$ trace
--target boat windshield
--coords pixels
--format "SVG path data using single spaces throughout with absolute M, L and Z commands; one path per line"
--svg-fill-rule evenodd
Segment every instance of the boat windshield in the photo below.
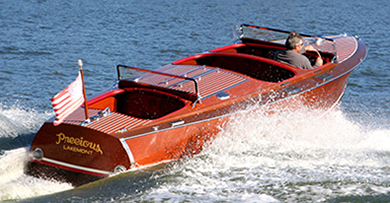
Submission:
M 285 44 L 285 40 L 292 31 L 288 31 L 259 26 L 243 24 L 239 28 L 240 34 L 239 39 L 247 38 L 254 39 L 281 44 Z M 332 55 L 337 56 L 336 51 L 336 45 L 334 40 L 326 37 L 322 35 L 314 36 L 300 33 L 304 40 L 304 44 L 306 45 L 310 44 L 317 50 L 320 52 L 334 54 Z

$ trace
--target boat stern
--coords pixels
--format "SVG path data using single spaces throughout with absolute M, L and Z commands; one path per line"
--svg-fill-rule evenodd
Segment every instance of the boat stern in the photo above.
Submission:
M 66 124 L 55 126 L 51 122 L 46 122 L 38 132 L 32 143 L 30 151 L 30 158 L 27 165 L 26 174 L 34 176 L 48 178 L 71 183 L 75 186 L 77 186 L 103 178 L 115 173 L 125 171 L 131 167 L 129 158 L 119 139 L 108 134 L 84 127 L 80 125 Z

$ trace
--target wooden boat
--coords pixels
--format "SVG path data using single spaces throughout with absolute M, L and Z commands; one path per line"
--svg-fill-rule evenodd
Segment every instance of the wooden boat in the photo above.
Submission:
M 339 102 L 345 90 L 349 74 L 366 57 L 366 46 L 356 37 L 342 35 L 322 37 L 307 35 L 302 35 L 306 41 L 322 41 L 322 43 L 313 43 L 312 46 L 318 50 L 324 62 L 323 66 L 310 70 L 305 70 L 274 60 L 275 52 L 285 49 L 284 42 L 286 31 L 244 24 L 240 28 L 242 35 L 236 43 L 178 60 L 152 71 L 123 65 L 117 65 L 118 77 L 117 84 L 90 99 L 87 104 L 91 121 L 85 122 L 84 105 L 79 108 L 67 117 L 63 123 L 57 126 L 53 125 L 54 117 L 45 122 L 33 140 L 30 150 L 31 154 L 26 173 L 35 176 L 53 178 L 71 183 L 77 186 L 109 176 L 116 173 L 168 162 L 200 152 L 205 142 L 211 140 L 237 111 L 250 107 L 254 110 L 266 109 L 270 111 L 277 107 L 295 108 L 303 106 L 315 109 L 331 109 Z M 317 57 L 316 52 L 307 52 L 306 55 L 311 61 Z M 280 36 L 279 40 L 262 38 L 263 35 L 270 36 Z

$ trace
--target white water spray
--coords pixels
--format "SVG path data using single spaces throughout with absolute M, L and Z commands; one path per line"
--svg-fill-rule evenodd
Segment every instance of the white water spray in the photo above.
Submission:
M 51 116 L 50 113 L 38 113 L 33 110 L 26 110 L 16 107 L 12 107 L 7 109 L 0 109 L 0 201 L 18 200 L 48 194 L 73 188 L 73 187 L 68 184 L 60 183 L 53 181 L 44 180 L 25 175 L 24 172 L 28 158 L 28 146 L 20 146 L 20 142 L 15 142 L 15 139 L 37 131 L 39 127 L 47 118 Z M 1 148 L 1 146 L 6 146 L 6 148 L 14 148 L 10 150 L 5 150 Z
M 32 197 L 44 195 L 66 190 L 74 188 L 69 184 L 56 182 L 56 181 L 45 180 L 28 176 L 24 174 L 24 169 L 26 165 L 28 158 L 28 148 L 20 148 L 13 150 L 7 151 L 2 155 L 0 157 L 0 201 L 18 200 Z
M 53 114 L 52 112 L 48 113 L 39 113 L 33 109 L 28 109 L 28 110 L 21 108 L 16 105 L 8 108 L 0 107 L 0 138 L 14 138 L 22 134 L 32 133 L 36 132 L 40 125 Z
M 300 112 L 265 115 L 261 113 L 244 113 L 234 118 L 208 148 L 199 155 L 174 166 L 167 174 L 157 178 L 165 178 L 174 179 L 156 189 L 150 191 L 147 197 L 154 200 L 161 200 L 165 198 L 181 201 L 193 199 L 197 201 L 203 197 L 207 197 L 212 201 L 248 202 L 286 202 L 301 201 L 320 202 L 330 198 L 345 195 L 360 195 L 387 194 L 390 190 L 387 186 L 390 182 L 387 169 L 390 162 L 390 147 L 385 143 L 390 143 L 390 130 L 367 130 L 363 127 L 346 119 L 341 111 L 335 110 L 320 118 L 321 112 Z

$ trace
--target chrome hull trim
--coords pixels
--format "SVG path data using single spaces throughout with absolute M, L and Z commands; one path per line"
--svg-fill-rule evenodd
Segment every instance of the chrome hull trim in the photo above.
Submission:
M 135 160 L 130 148 L 126 142 L 126 139 L 122 138 L 121 140 L 120 138 L 120 141 L 126 152 L 129 158 L 129 160 L 131 164 L 130 169 L 135 168 L 136 166 Z
M 67 163 L 55 160 L 48 158 L 43 157 L 42 160 L 42 161 L 46 162 L 60 166 L 64 166 L 63 167 L 75 169 L 81 171 L 85 171 L 87 173 L 94 173 L 101 174 L 103 176 L 107 176 L 112 174 L 111 172 L 107 171 L 100 170 L 96 169 L 89 168 Z

